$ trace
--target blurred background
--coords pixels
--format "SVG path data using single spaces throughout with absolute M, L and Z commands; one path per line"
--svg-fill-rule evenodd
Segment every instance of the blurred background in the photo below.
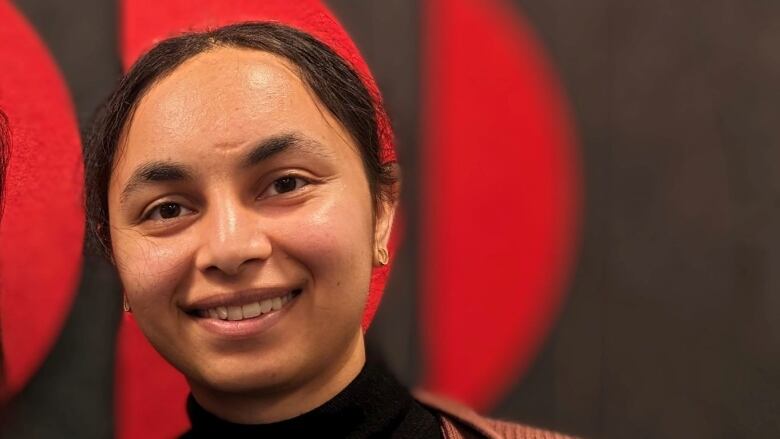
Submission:
M 326 2 L 354 38 L 377 78 L 394 125 L 404 177 L 404 238 L 381 309 L 368 334 L 372 351 L 385 359 L 408 386 L 424 385 L 464 401 L 486 413 L 576 435 L 598 438 L 700 438 L 780 437 L 780 171 L 780 24 L 780 2 L 753 0 L 621 2 L 548 0 L 331 0 Z M 9 437 L 106 437 L 130 422 L 114 411 L 114 400 L 138 418 L 149 415 L 136 402 L 125 402 L 113 348 L 121 317 L 121 293 L 110 268 L 97 258 L 86 256 L 74 305 L 49 356 L 11 406 L 5 429 Z M 28 20 L 51 52 L 71 93 L 82 132 L 120 76 L 120 3 L 105 0 L 11 1 Z M 162 412 L 155 423 L 178 416 Z

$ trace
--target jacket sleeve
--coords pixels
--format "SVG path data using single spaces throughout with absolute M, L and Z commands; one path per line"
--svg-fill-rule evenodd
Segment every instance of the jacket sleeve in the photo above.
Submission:
M 441 424 L 444 439 L 569 439 L 573 437 L 516 423 L 492 419 L 480 415 L 470 408 L 448 399 L 420 390 L 414 390 L 414 395 L 417 401 L 437 415 Z

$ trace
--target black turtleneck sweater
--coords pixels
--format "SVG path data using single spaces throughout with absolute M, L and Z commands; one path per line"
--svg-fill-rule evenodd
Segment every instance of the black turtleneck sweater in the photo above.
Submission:
M 333 398 L 318 408 L 291 419 L 274 423 L 250 425 L 232 423 L 221 419 L 206 411 L 189 395 L 187 409 L 192 428 L 182 438 L 288 438 L 309 437 L 314 438 L 401 438 L 438 439 L 442 437 L 438 420 L 435 415 L 415 401 L 410 394 L 381 364 L 369 362 L 349 385 Z

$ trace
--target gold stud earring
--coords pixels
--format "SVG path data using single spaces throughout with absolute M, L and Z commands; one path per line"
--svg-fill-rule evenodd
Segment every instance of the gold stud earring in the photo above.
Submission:
M 131 312 L 130 303 L 129 305 L 128 299 L 126 294 L 123 294 L 123 308 L 124 312 Z
M 384 266 L 388 264 L 389 260 L 389 256 L 388 252 L 385 248 L 381 248 L 377 250 L 379 254 L 378 257 L 378 261 L 380 265 Z

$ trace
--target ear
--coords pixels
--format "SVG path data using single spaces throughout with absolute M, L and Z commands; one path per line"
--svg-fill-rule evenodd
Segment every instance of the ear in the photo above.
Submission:
M 375 216 L 374 239 L 374 266 L 384 265 L 380 258 L 380 250 L 387 250 L 400 194 L 400 169 L 396 162 L 387 165 L 393 177 L 394 182 L 391 188 L 384 188 L 387 194 L 379 199 Z

